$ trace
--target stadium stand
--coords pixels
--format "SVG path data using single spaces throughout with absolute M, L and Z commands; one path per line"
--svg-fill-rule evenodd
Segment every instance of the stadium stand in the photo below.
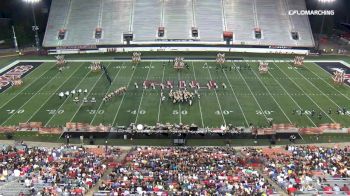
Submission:
M 163 5 L 159 3 L 159 0 L 151 0 L 147 1 L 136 1 L 135 3 L 134 12 L 133 31 L 135 34 L 135 41 L 144 42 L 148 42 L 153 41 L 158 38 L 157 37 L 157 31 L 158 27 L 163 26 L 161 23 L 161 14 L 153 14 L 156 13 L 161 13 L 162 6 Z M 144 17 L 147 16 L 149 17 Z
M 71 44 L 72 45 L 79 45 L 92 44 L 96 42 L 94 38 L 94 31 L 97 27 L 99 13 L 100 1 L 92 0 L 73 0 L 71 6 L 71 11 L 67 25 L 67 38 L 63 41 Z
M 312 35 L 311 28 L 309 20 L 305 20 L 305 17 L 303 16 L 294 15 L 290 16 L 290 17 L 293 30 L 299 33 L 299 37 L 300 37 L 298 44 L 302 46 L 305 45 L 311 45 L 314 43 L 314 39 Z M 290 0 L 286 0 L 287 11 L 288 10 L 301 10 L 305 8 L 306 7 L 305 2 L 306 1 L 298 1 Z
M 235 39 L 234 43 L 239 44 L 246 44 L 248 45 L 257 43 L 257 40 L 254 38 L 253 29 L 257 27 L 256 20 L 256 14 L 254 11 L 254 6 L 253 1 L 238 0 L 234 1 L 228 0 L 224 0 L 224 6 L 226 22 L 227 30 L 235 33 Z M 247 12 L 253 14 L 246 14 Z M 241 20 L 237 20 L 238 17 Z
M 21 193 L 28 195 L 82 195 L 90 189 L 93 185 L 97 183 L 100 178 L 113 158 L 118 157 L 121 151 L 116 148 L 110 147 L 107 153 L 101 152 L 97 149 L 82 148 L 75 146 L 62 146 L 58 148 L 38 147 L 29 147 L 24 144 L 17 144 L 13 146 L 2 145 L 0 153 L 0 195 L 21 195 Z
M 286 148 L 268 152 L 264 151 L 261 149 L 245 149 L 244 152 L 245 156 L 253 158 L 264 165 L 264 172 L 282 188 L 290 194 L 298 193 L 299 194 L 309 194 L 316 195 L 320 194 L 337 195 L 349 195 L 350 176 L 349 165 L 349 147 L 341 148 L 331 148 L 311 146 L 287 146 Z
M 173 1 L 165 1 L 164 4 L 164 25 L 166 33 L 165 35 L 167 39 L 191 39 L 190 32 L 193 22 L 193 14 L 191 1 L 175 0 L 171 0 Z
M 262 35 L 261 44 L 266 45 L 287 45 L 294 45 L 293 41 L 291 38 L 289 28 L 289 22 L 286 16 L 288 13 L 288 11 L 283 9 L 281 5 L 281 1 L 269 0 L 257 0 L 256 3 L 258 24 L 259 24 L 258 28 L 262 29 Z
M 67 13 L 69 12 L 70 6 L 70 0 L 62 0 L 60 1 L 52 1 L 52 6 L 51 4 L 52 9 L 50 11 L 50 16 L 48 20 L 45 37 L 44 38 L 43 43 L 47 45 L 53 46 L 57 46 L 58 44 L 58 33 L 60 29 L 64 29 L 66 25 L 65 22 L 66 24 Z
M 230 147 L 134 147 L 128 152 L 117 147 L 83 147 L 75 146 L 39 147 L 29 146 L 22 142 L 12 146 L 0 144 L 0 195 L 83 195 L 88 192 L 96 196 L 141 194 L 152 195 L 193 195 L 197 194 L 202 195 L 280 195 L 282 189 L 290 195 L 308 194 L 313 195 L 350 195 L 350 182 L 349 157 L 350 147 L 292 146 L 269 148 L 256 148 L 248 147 L 237 149 Z
M 222 35 L 223 23 L 221 22 L 223 17 L 222 12 L 222 7 L 218 6 L 218 2 L 210 0 L 202 0 L 198 1 L 194 1 L 195 3 L 195 20 L 193 20 L 197 23 L 193 25 L 196 27 L 200 30 L 200 39 L 211 42 L 218 42 L 222 41 Z
M 123 39 L 122 37 L 124 32 L 128 32 L 130 28 L 131 13 L 132 7 L 132 1 L 128 0 L 121 0 L 117 1 L 113 0 L 104 1 L 102 21 L 103 37 L 98 43 L 104 45 L 119 44 L 123 44 Z M 96 41 L 91 43 L 96 44 Z
M 314 47 L 314 42 L 310 26 L 307 16 L 288 16 L 288 9 L 306 9 L 305 0 L 282 0 L 278 1 L 270 0 L 249 1 L 237 0 L 225 0 L 221 1 L 211 0 L 193 1 L 183 0 L 160 1 L 154 0 L 147 1 L 137 0 L 107 0 L 103 1 L 83 0 L 53 0 L 43 44 L 44 47 L 49 47 L 83 45 L 124 45 L 123 33 L 132 33 L 134 37 L 131 43 L 135 44 L 156 43 L 193 43 L 193 39 L 198 44 L 225 44 L 222 32 L 227 31 L 234 33 L 233 44 L 246 45 L 278 46 L 293 47 Z M 62 29 L 66 29 L 66 34 L 64 40 L 58 40 L 58 32 Z M 96 39 L 94 35 L 96 28 L 102 28 L 102 35 L 100 39 Z M 261 30 L 262 35 L 261 39 L 257 39 L 253 33 L 256 28 Z M 157 32 L 159 28 L 164 28 L 164 36 L 159 38 Z M 199 36 L 194 38 L 191 32 L 193 28 L 198 29 Z M 294 32 L 294 40 L 291 33 Z
M 255 170 L 249 166 L 245 165 L 243 160 L 238 157 L 234 149 L 230 148 L 211 148 L 203 147 L 199 148 L 185 147 L 178 148 L 172 147 L 139 147 L 129 154 L 126 158 L 125 163 L 116 167 L 113 173 L 111 173 L 108 180 L 102 183 L 99 188 L 100 192 L 94 195 L 108 195 L 103 193 L 112 193 L 120 195 L 138 194 L 136 195 L 150 194 L 154 193 L 158 195 L 255 195 L 265 194 L 272 195 L 276 192 L 271 185 Z

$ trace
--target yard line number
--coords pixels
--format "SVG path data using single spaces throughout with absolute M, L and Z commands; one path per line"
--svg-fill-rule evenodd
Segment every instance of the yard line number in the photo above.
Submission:
M 90 115 L 94 115 L 97 114 L 101 115 L 104 114 L 105 111 L 103 110 L 86 110 Z
M 346 111 L 345 114 L 342 110 L 341 112 L 340 110 L 339 115 L 345 115 L 350 116 L 350 111 Z M 303 113 L 304 114 L 308 115 L 312 115 L 312 111 L 308 110 L 304 110 Z M 299 114 L 302 112 L 300 110 L 296 110 L 296 113 Z M 317 114 L 319 114 L 319 112 L 315 112 L 315 116 Z M 332 112 L 335 113 L 335 111 Z
M 187 115 L 188 114 L 187 110 L 182 110 L 179 112 L 178 110 L 173 110 L 172 114 L 175 115 L 179 115 L 180 112 L 182 114 L 180 115 Z
M 57 110 L 53 109 L 55 110 L 46 110 L 49 114 L 50 115 L 60 115 L 64 113 L 64 110 Z
M 125 66 L 115 66 L 112 68 L 121 69 L 125 69 L 127 67 Z
M 21 109 L 18 110 L 10 109 L 5 111 L 9 114 L 20 114 L 24 113 L 25 110 Z
M 223 110 L 222 113 L 224 115 L 230 115 L 228 114 L 233 113 L 233 111 Z M 216 111 L 215 112 L 216 115 L 221 115 L 221 111 L 218 110 Z
M 146 113 L 146 111 L 144 110 L 139 110 L 139 112 L 136 110 L 127 110 L 127 112 L 133 114 L 133 115 L 137 115 L 138 112 L 140 115 L 145 115 Z
M 259 115 L 272 115 L 270 114 L 274 113 L 274 111 L 266 110 L 262 111 L 260 110 L 256 110 L 256 114 Z

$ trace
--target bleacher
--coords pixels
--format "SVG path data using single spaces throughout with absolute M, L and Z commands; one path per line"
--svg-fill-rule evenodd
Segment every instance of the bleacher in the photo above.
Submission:
M 0 182 L 0 195 L 7 196 L 15 196 L 20 194 L 21 193 L 28 195 L 30 194 L 29 188 L 26 188 L 23 183 L 16 179 L 16 180 L 9 181 L 5 182 Z
M 284 46 L 295 47 L 314 47 L 313 36 L 307 16 L 288 16 L 288 10 L 296 10 L 306 9 L 305 0 L 254 0 L 250 1 L 242 0 L 150 0 L 105 0 L 101 1 L 91 0 L 53 0 L 43 43 L 44 47 L 68 46 L 81 45 L 121 45 L 126 43 L 123 39 L 123 33 L 133 33 L 132 44 L 158 43 L 182 43 L 191 42 L 207 44 L 226 44 L 223 35 L 223 31 L 230 31 L 234 35 L 231 44 L 242 45 Z M 58 33 L 62 28 L 67 32 L 62 40 L 58 40 Z M 198 29 L 199 37 L 194 37 L 191 32 L 192 27 Z M 255 37 L 254 29 L 261 29 L 261 39 Z M 97 39 L 94 35 L 97 28 L 102 32 L 102 37 Z M 159 27 L 164 27 L 164 37 L 158 36 Z M 299 38 L 293 39 L 292 32 L 296 32 Z
M 164 6 L 164 17 L 165 37 L 168 39 L 191 39 L 190 32 L 190 30 L 192 26 L 193 15 L 192 8 L 192 1 L 176 0 L 173 0 L 169 1 L 165 1 Z
M 93 36 L 98 23 L 98 19 L 100 3 L 102 1 L 90 0 L 72 0 L 72 4 L 71 11 L 68 21 L 67 26 L 67 36 L 63 43 L 69 43 L 73 45 L 95 44 L 95 40 Z
M 132 8 L 132 0 L 104 0 L 102 23 L 101 27 L 103 32 L 103 39 L 99 40 L 99 44 L 105 45 L 120 44 L 123 42 L 122 35 L 125 32 L 129 31 L 130 25 L 130 19 Z
M 310 22 L 305 16 L 292 15 L 291 18 L 295 31 L 299 32 L 300 36 L 299 35 L 300 38 L 298 44 L 302 46 L 305 45 L 312 45 L 314 42 L 314 40 L 311 29 Z M 288 8 L 288 9 L 293 10 L 301 10 L 305 8 L 306 7 L 305 2 L 305 1 L 285 0 L 287 2 Z
M 289 27 L 289 22 L 287 19 L 288 10 L 284 10 L 280 3 L 282 1 L 270 0 L 257 0 L 256 2 L 258 21 L 259 19 L 259 26 L 262 30 L 263 37 L 260 42 L 264 45 L 285 45 L 286 43 L 289 45 L 294 45 L 294 41 L 291 39 Z
M 46 45 L 53 46 L 57 46 L 58 44 L 58 38 L 57 38 L 59 30 L 64 28 L 65 27 L 65 23 L 68 11 L 70 7 L 70 0 L 53 0 L 52 3 L 50 13 L 50 17 L 49 17 L 45 35 L 43 42 Z
M 231 1 L 233 0 L 224 0 L 224 5 L 226 21 L 227 29 L 228 31 L 232 31 L 234 34 L 234 44 L 259 44 L 255 38 L 254 40 L 254 35 L 253 31 L 256 26 L 255 21 L 254 6 L 253 1 L 239 0 Z M 253 14 L 246 14 L 247 12 Z
M 195 1 L 195 10 L 196 28 L 197 26 L 200 32 L 200 39 L 211 42 L 217 42 L 222 41 L 222 31 L 223 27 L 222 16 L 222 8 L 221 4 L 218 3 L 218 1 L 208 0 L 198 0 L 200 1 Z
M 136 1 L 134 7 L 134 11 L 133 32 L 138 36 L 135 36 L 135 41 L 146 42 L 153 41 L 157 39 L 157 30 L 161 23 L 161 14 L 152 14 L 155 13 L 161 13 L 161 6 L 162 6 L 159 0 L 150 0 L 146 1 Z M 149 17 L 144 17 L 147 16 Z

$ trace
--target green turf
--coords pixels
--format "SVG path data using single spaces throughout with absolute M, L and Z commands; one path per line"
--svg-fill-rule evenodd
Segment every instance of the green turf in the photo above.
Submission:
M 1 53 L 0 55 L 0 68 L 1 68 L 9 64 L 15 60 L 19 59 L 18 58 L 18 56 L 2 57 Z
M 350 91 L 349 86 L 336 86 L 332 84 L 329 74 L 313 63 L 306 63 L 305 68 L 295 69 L 288 63 L 270 63 L 270 70 L 268 74 L 262 75 L 258 72 L 258 63 L 226 63 L 225 66 L 239 66 L 243 68 L 250 66 L 251 70 L 245 69 L 238 71 L 217 71 L 215 63 L 208 63 L 209 67 L 204 67 L 204 62 L 189 62 L 190 68 L 177 72 L 170 65 L 162 66 L 163 62 L 142 62 L 133 70 L 130 62 L 104 62 L 113 80 L 111 87 L 102 73 L 91 73 L 88 63 L 68 63 L 68 67 L 60 74 L 53 63 L 45 63 L 24 78 L 24 85 L 20 87 L 13 87 L 0 94 L 0 125 L 15 125 L 21 122 L 41 121 L 47 126 L 56 126 L 63 125 L 67 122 L 79 122 L 97 125 L 128 125 L 132 123 L 153 125 L 158 122 L 163 123 L 194 123 L 202 127 L 219 127 L 224 124 L 232 124 L 236 126 L 246 126 L 250 123 L 263 127 L 268 126 L 267 119 L 272 118 L 274 123 L 293 123 L 300 127 L 312 127 L 324 123 L 338 122 L 346 127 L 350 127 L 350 115 L 338 115 L 334 112 L 337 107 L 349 107 Z M 172 80 L 176 89 L 179 80 L 185 80 L 187 84 L 193 80 L 197 80 L 203 87 L 210 80 L 215 80 L 220 88 L 217 89 L 200 89 L 201 99 L 195 99 L 193 105 L 183 104 L 173 104 L 168 98 L 165 102 L 160 102 L 160 89 L 142 89 L 143 80 L 163 81 Z M 84 97 L 97 99 L 97 103 L 91 104 L 74 103 L 71 97 L 67 99 L 59 99 L 57 94 L 62 91 L 69 91 L 81 88 L 90 90 Z M 128 86 L 128 91 L 124 96 L 114 97 L 110 102 L 102 103 L 102 96 L 123 86 Z M 314 110 L 318 113 L 324 113 L 322 119 L 308 115 L 301 116 L 292 114 L 293 109 L 299 108 L 309 111 Z M 136 81 L 139 85 L 138 90 L 133 86 Z M 332 114 L 327 115 L 329 108 L 333 110 Z M 227 85 L 226 90 L 221 87 L 222 83 Z M 163 94 L 168 95 L 169 90 L 165 90 Z

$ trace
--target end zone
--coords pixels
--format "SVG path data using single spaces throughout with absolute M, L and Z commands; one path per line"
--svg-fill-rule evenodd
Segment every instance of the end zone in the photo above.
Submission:
M 13 85 L 11 81 L 15 78 L 22 78 L 24 77 L 36 68 L 40 66 L 43 63 L 37 62 L 22 62 L 16 61 L 12 63 L 0 70 L 0 93 L 4 91 Z

